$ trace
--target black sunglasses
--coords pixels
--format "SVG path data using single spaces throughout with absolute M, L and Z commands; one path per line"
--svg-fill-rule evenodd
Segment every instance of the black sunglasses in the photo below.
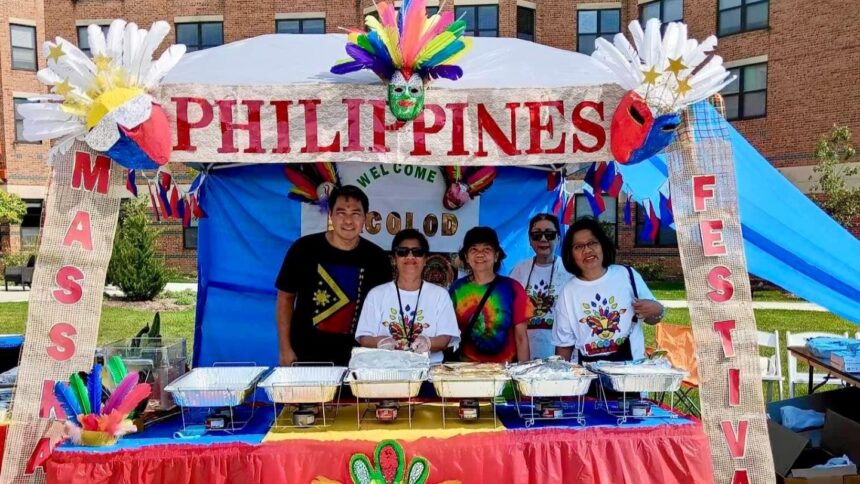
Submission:
M 410 253 L 416 257 L 424 257 L 427 253 L 425 249 L 421 247 L 396 247 L 394 250 L 395 255 L 401 257 L 406 257 Z
M 539 241 L 543 237 L 547 241 L 553 241 L 556 239 L 558 232 L 554 230 L 548 229 L 542 231 L 538 230 L 530 232 L 530 236 L 531 240 L 535 241 Z

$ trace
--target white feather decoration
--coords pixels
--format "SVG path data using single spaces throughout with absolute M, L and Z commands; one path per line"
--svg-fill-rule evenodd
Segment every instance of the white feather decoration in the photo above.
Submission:
M 103 151 L 110 149 L 119 137 L 119 126 L 132 129 L 149 119 L 153 100 L 150 94 L 157 88 L 162 78 L 178 63 L 185 51 L 185 45 L 174 45 L 168 48 L 157 61 L 153 62 L 153 55 L 170 32 L 170 25 L 164 21 L 155 22 L 149 31 L 119 19 L 112 22 L 106 35 L 100 26 L 91 25 L 86 29 L 93 58 L 88 57 L 78 47 L 62 38 L 44 43 L 45 54 L 49 57 L 48 66 L 37 73 L 37 80 L 51 87 L 51 94 L 31 97 L 32 104 L 21 105 L 19 111 L 24 119 L 24 138 L 31 141 L 58 140 L 49 153 L 49 157 L 66 152 L 76 139 L 87 141 L 94 150 Z M 88 130 L 87 119 L 97 115 L 93 128 Z M 101 96 L 112 91 L 116 94 L 109 99 Z M 101 114 L 105 106 L 109 111 L 105 114 Z
M 596 39 L 596 49 L 592 56 L 604 64 L 617 76 L 619 84 L 626 89 L 636 91 L 645 101 L 655 114 L 678 112 L 686 106 L 705 99 L 718 92 L 733 80 L 723 65 L 721 56 L 709 55 L 717 45 L 717 37 L 711 36 L 700 43 L 694 39 L 688 39 L 687 25 L 673 21 L 665 26 L 665 33 L 661 36 L 661 22 L 651 18 L 646 24 L 644 32 L 638 21 L 630 22 L 629 29 L 633 43 L 632 45 L 623 34 L 617 34 L 611 43 L 601 38 Z

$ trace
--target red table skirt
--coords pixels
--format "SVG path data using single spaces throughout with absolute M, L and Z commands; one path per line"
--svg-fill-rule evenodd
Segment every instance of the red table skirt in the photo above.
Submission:
M 423 438 L 413 442 L 403 442 L 407 461 L 414 456 L 424 456 L 431 465 L 429 484 L 451 480 L 473 483 L 513 484 L 562 482 L 605 483 L 691 483 L 704 484 L 713 482 L 709 446 L 701 426 L 697 424 L 646 429 L 618 429 L 596 428 L 580 430 L 545 429 L 475 433 L 446 439 Z M 55 452 L 46 463 L 47 481 L 53 483 L 105 484 L 110 483 L 183 483 L 206 484 L 235 483 L 310 483 L 318 476 L 349 483 L 348 462 L 353 453 L 363 452 L 372 458 L 376 442 L 362 441 L 325 442 L 310 440 L 295 440 L 257 445 L 237 444 L 160 446 L 112 453 Z

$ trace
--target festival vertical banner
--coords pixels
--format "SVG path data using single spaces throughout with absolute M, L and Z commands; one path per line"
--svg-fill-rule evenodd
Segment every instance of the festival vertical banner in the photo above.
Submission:
M 110 258 L 123 190 L 123 171 L 107 157 L 97 153 L 81 142 L 76 142 L 68 152 L 54 159 L 53 180 L 48 194 L 45 220 L 30 297 L 28 318 L 12 412 L 12 421 L 6 441 L 0 482 L 5 483 L 43 482 L 44 476 L 40 468 L 58 441 L 54 420 L 63 420 L 65 415 L 53 394 L 54 382 L 67 380 L 71 373 L 91 369 L 97 340 L 106 272 Z
M 674 216 L 698 361 L 701 407 L 704 427 L 710 443 L 716 483 L 731 484 L 775 482 L 775 474 L 768 436 L 760 375 L 756 325 L 753 310 L 740 221 L 733 155 L 725 120 L 707 103 L 701 102 L 686 109 L 676 141 L 667 149 Z

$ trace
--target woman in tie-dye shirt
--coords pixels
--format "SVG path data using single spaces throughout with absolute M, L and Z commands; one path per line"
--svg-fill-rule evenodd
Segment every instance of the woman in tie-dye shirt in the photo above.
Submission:
M 533 314 L 533 306 L 521 284 L 513 279 L 497 274 L 505 255 L 501 248 L 495 231 L 488 227 L 475 227 L 466 233 L 459 258 L 467 263 L 470 274 L 456 281 L 449 290 L 452 298 L 461 333 L 462 358 L 467 361 L 492 362 L 527 361 L 530 357 L 527 324 Z M 483 307 L 477 312 L 485 295 L 489 292 Z

